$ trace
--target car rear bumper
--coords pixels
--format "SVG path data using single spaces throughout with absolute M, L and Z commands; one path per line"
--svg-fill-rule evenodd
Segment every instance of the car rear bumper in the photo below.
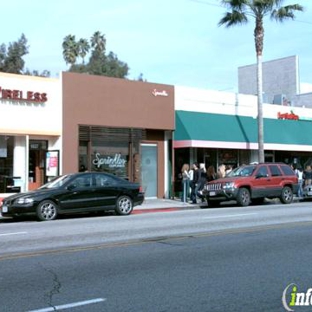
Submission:
M 144 198 L 144 193 L 139 193 L 135 199 L 134 202 L 134 206 L 136 206 L 140 205 L 144 202 L 145 196 Z

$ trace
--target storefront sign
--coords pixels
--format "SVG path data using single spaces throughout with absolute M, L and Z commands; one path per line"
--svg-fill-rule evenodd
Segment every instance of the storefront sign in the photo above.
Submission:
M 152 92 L 152 93 L 155 97 L 158 96 L 163 96 L 167 97 L 168 95 L 167 91 L 163 90 L 161 91 L 157 91 L 157 89 L 154 89 Z
M 5 100 L 21 101 L 34 102 L 42 103 L 47 101 L 47 94 L 45 93 L 36 92 L 32 91 L 28 91 L 24 93 L 23 91 L 19 90 L 3 89 L 0 85 L 0 99 Z
M 103 165 L 105 165 L 109 167 L 110 168 L 124 168 L 126 164 L 126 160 L 122 158 L 122 155 L 120 154 L 115 154 L 113 157 L 109 156 L 101 157 L 101 155 L 100 153 L 96 153 L 95 155 L 95 159 L 93 161 L 93 165 L 97 166 L 99 168 Z
M 282 113 L 278 112 L 278 119 L 296 120 L 299 120 L 299 116 L 293 113 L 293 111 L 290 112 L 292 113 Z
M 48 151 L 50 152 L 46 152 L 46 175 L 49 176 L 56 176 L 58 175 L 59 153 L 58 151 Z

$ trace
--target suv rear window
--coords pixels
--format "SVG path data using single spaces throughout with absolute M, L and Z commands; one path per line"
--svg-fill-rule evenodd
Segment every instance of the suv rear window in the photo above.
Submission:
M 281 165 L 281 170 L 283 171 L 284 175 L 295 175 L 294 171 L 292 170 L 290 166 L 286 165 Z

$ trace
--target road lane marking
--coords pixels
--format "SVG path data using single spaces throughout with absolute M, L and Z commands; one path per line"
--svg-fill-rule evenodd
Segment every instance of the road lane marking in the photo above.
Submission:
M 244 214 L 236 214 L 232 215 L 216 216 L 205 217 L 202 219 L 211 219 L 226 218 L 246 216 L 252 215 L 256 215 L 259 213 L 248 213 Z
M 13 232 L 11 233 L 0 233 L 0 236 L 4 236 L 15 235 L 27 234 L 27 232 Z
M 71 303 L 63 305 L 55 306 L 41 309 L 28 311 L 29 312 L 46 312 L 63 310 L 68 309 L 75 307 L 92 304 L 102 302 L 107 300 L 104 298 L 98 298 L 96 299 L 88 300 L 79 302 Z

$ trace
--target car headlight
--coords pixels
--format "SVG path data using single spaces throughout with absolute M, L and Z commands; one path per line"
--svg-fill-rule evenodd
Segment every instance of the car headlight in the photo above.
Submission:
M 32 198 L 31 198 L 24 197 L 22 198 L 17 199 L 17 204 L 28 204 L 33 203 L 34 199 Z
M 223 189 L 233 189 L 234 187 L 234 182 L 226 182 L 225 184 L 224 182 Z

